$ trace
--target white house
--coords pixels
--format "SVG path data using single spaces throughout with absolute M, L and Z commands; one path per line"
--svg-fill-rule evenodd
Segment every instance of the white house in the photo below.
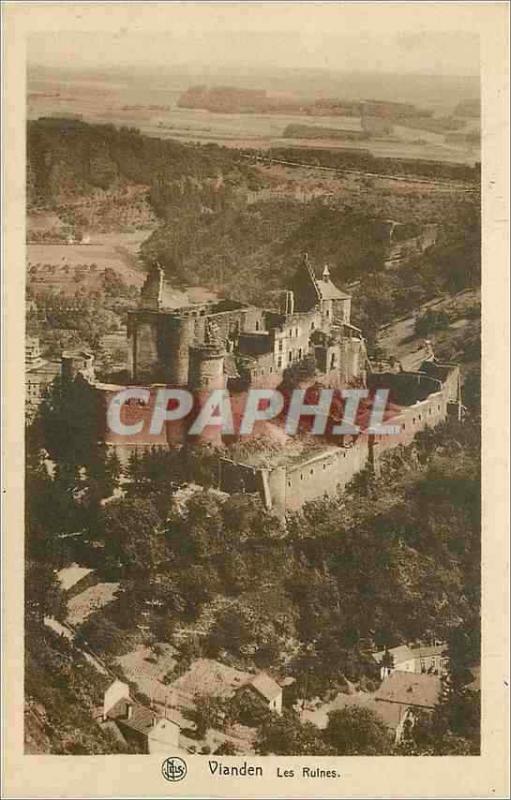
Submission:
M 265 701 L 268 706 L 269 710 L 278 714 L 282 714 L 282 687 L 272 678 L 268 674 L 261 672 L 253 678 L 247 683 L 245 688 L 248 688 L 254 691 Z
M 413 673 L 417 674 L 431 672 L 441 675 L 445 673 L 448 660 L 446 654 L 446 644 L 441 641 L 431 646 L 415 645 L 403 645 L 374 653 L 373 658 L 380 666 L 380 676 L 382 680 L 396 671 Z
M 116 679 L 105 691 L 103 709 L 103 723 L 107 725 L 115 725 L 117 735 L 121 736 L 126 742 L 134 742 L 142 752 L 150 754 L 159 753 L 169 753 L 179 749 L 179 738 L 180 728 L 178 723 L 166 716 L 162 717 L 131 698 L 128 684 Z

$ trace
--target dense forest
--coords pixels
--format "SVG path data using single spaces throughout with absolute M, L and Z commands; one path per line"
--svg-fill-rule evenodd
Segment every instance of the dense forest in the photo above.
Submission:
M 453 292 L 480 284 L 480 224 L 477 194 L 415 191 L 402 196 L 367 181 L 347 189 L 341 172 L 331 189 L 305 200 L 298 197 L 291 181 L 275 187 L 275 177 L 240 151 L 209 145 L 198 146 L 143 136 L 138 131 L 105 125 L 90 125 L 74 120 L 47 119 L 28 123 L 29 207 L 47 207 L 67 216 L 79 213 L 72 204 L 78 198 L 110 193 L 115 206 L 120 185 L 144 187 L 147 206 L 158 222 L 140 249 L 140 259 L 147 268 L 157 261 L 164 267 L 168 279 L 176 285 L 203 285 L 240 300 L 271 305 L 274 294 L 287 287 L 305 250 L 319 269 L 327 261 L 334 281 L 341 286 L 360 280 L 355 297 L 355 320 L 371 339 L 376 328 L 394 315 L 410 311 L 435 294 Z M 440 227 L 437 245 L 394 270 L 384 270 L 385 246 L 375 222 L 388 216 L 419 225 L 434 222 Z M 340 168 L 353 157 L 336 154 Z M 423 166 L 416 162 L 408 166 L 420 174 Z M 300 153 L 306 161 L 308 150 Z M 326 151 L 320 159 L 330 158 Z
M 107 190 L 124 181 L 145 185 L 161 182 L 170 182 L 187 177 L 197 179 L 217 178 L 220 173 L 235 182 L 252 171 L 227 149 L 212 145 L 198 146 L 144 136 L 135 128 L 117 128 L 110 124 L 92 125 L 76 120 L 48 118 L 28 122 L 27 136 L 28 182 L 28 205 L 42 204 L 100 189 Z

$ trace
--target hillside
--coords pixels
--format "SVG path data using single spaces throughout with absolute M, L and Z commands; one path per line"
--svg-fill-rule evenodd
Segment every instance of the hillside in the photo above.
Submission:
M 310 166 L 296 167 L 258 162 L 244 152 L 211 145 L 195 146 L 143 136 L 136 130 L 103 125 L 91 125 L 75 120 L 41 119 L 28 125 L 28 192 L 31 245 L 31 290 L 37 293 L 50 275 L 53 290 L 72 291 L 74 280 L 81 294 L 97 290 L 97 267 L 111 267 L 126 283 L 139 287 L 142 273 L 157 260 L 164 268 L 168 279 L 180 289 L 183 285 L 203 286 L 245 301 L 271 304 L 274 294 L 287 286 L 304 251 L 319 268 L 328 262 L 334 282 L 343 287 L 356 281 L 354 318 L 371 339 L 379 325 L 390 320 L 393 315 L 411 311 L 432 297 L 478 285 L 480 270 L 479 194 L 473 169 L 468 184 L 465 167 L 369 158 L 371 175 L 364 174 L 366 155 L 301 150 L 301 156 Z M 379 223 L 387 218 L 419 227 L 433 223 L 440 229 L 436 245 L 421 256 L 407 260 L 395 270 L 384 270 L 385 244 L 379 232 Z M 412 176 L 400 183 L 384 176 L 401 171 Z M 80 243 L 83 236 L 101 244 L 94 251 Z M 112 253 L 111 237 L 117 235 L 121 252 Z M 331 173 L 317 169 L 317 161 L 336 168 Z M 78 243 L 66 245 L 66 238 L 78 239 Z M 288 157 L 288 150 L 274 155 Z M 345 167 L 359 172 L 347 173 Z
M 48 118 L 28 122 L 27 139 L 28 179 L 28 205 L 46 204 L 90 194 L 97 190 L 114 190 L 120 185 L 127 183 L 148 186 L 160 182 L 166 183 L 189 177 L 198 181 L 215 178 L 221 175 L 235 184 L 250 173 L 249 167 L 239 165 L 231 153 L 215 146 L 199 148 L 169 140 L 163 140 L 141 135 L 136 129 L 116 128 L 112 125 L 89 125 L 78 120 Z

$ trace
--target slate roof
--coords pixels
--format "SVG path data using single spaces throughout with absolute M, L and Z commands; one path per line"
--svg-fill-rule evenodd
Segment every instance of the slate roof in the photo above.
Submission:
M 441 690 L 441 679 L 437 676 L 422 673 L 418 674 L 396 671 L 388 676 L 381 684 L 375 696 L 377 702 L 399 703 L 404 705 L 428 708 L 433 708 L 438 702 Z
M 129 702 L 125 699 L 121 699 L 111 708 L 107 715 L 109 719 L 113 719 L 114 721 L 145 735 L 147 735 L 151 729 L 156 715 L 149 709 L 137 703 L 131 702 L 132 708 L 132 713 L 131 718 L 127 719 L 127 709 Z
M 141 704 L 131 701 L 132 709 L 132 713 L 131 718 L 127 719 L 127 711 L 128 701 L 125 699 L 120 699 L 110 710 L 107 716 L 118 724 L 129 728 L 137 732 L 147 736 L 153 728 L 154 719 L 158 722 L 162 720 L 171 724 L 176 725 L 178 724 L 171 719 L 162 717 Z
M 281 694 L 282 690 L 275 680 L 265 673 L 259 673 L 248 683 L 252 687 L 269 702 L 277 697 Z

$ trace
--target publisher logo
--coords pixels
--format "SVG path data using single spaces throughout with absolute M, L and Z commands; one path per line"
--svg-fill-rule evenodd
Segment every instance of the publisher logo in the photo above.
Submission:
M 178 757 L 169 757 L 162 763 L 162 773 L 165 779 L 172 782 L 176 782 L 181 780 L 187 775 L 187 767 L 185 761 Z

